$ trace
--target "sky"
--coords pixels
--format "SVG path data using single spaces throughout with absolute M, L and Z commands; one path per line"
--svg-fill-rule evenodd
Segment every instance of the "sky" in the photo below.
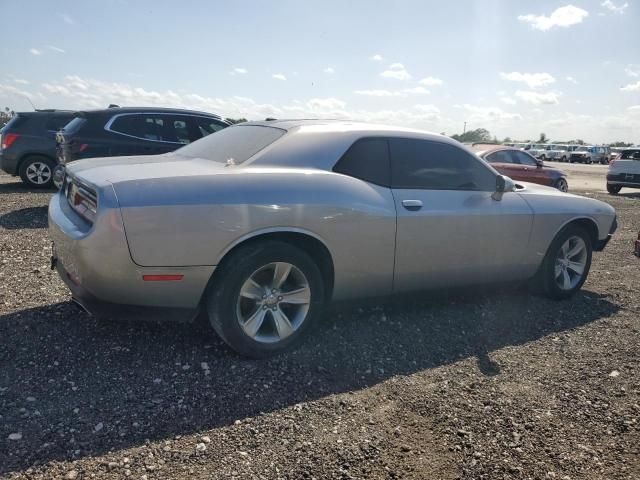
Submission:
M 498 138 L 535 139 L 543 132 L 552 140 L 582 139 L 594 143 L 621 141 L 640 143 L 640 0 L 523 1 L 519 0 L 390 0 L 382 1 L 335 0 L 186 0 L 175 2 L 153 0 L 21 1 L 0 0 L 3 40 L 0 44 L 0 107 L 23 111 L 32 109 L 29 100 L 38 108 L 86 109 L 106 107 L 112 103 L 124 106 L 164 106 L 196 109 L 235 118 L 346 118 L 422 129 L 450 135 L 468 129 L 485 128 Z

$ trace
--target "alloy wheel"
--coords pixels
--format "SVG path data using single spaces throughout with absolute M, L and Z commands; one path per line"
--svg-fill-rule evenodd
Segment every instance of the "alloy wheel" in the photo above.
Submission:
M 265 343 L 276 343 L 288 337 L 301 327 L 305 320 L 310 307 L 311 299 L 311 291 L 309 283 L 304 274 L 295 265 L 285 262 L 275 262 L 264 266 L 255 271 L 243 284 L 239 292 L 236 307 L 236 315 L 240 326 L 246 335 L 258 342 Z
M 28 180 L 32 183 L 36 185 L 44 185 L 51 179 L 52 173 L 50 166 L 43 162 L 32 162 L 26 169 L 26 176 Z
M 556 257 L 554 271 L 554 276 L 556 283 L 560 289 L 566 291 L 571 290 L 577 286 L 582 279 L 585 271 L 588 255 L 586 243 L 580 236 L 574 235 L 567 239 L 559 250 Z

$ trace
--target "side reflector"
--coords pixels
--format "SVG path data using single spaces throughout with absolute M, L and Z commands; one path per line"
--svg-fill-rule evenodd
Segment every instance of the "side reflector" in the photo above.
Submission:
M 182 275 L 143 275 L 143 280 L 146 281 L 177 281 L 182 280 L 184 276 Z

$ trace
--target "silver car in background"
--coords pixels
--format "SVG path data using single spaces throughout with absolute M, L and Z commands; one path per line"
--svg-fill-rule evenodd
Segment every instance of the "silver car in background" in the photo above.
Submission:
M 426 289 L 532 279 L 540 291 L 553 298 L 567 298 L 579 289 L 588 275 L 593 250 L 602 250 L 616 227 L 615 212 L 608 204 L 532 184 L 516 184 L 452 139 L 422 131 L 341 121 L 269 121 L 246 123 L 230 127 L 169 154 L 159 156 L 81 160 L 69 165 L 62 190 L 52 198 L 49 208 L 49 226 L 54 245 L 52 262 L 78 302 L 96 315 L 153 314 L 158 318 L 192 319 L 201 309 L 207 312 L 213 329 L 237 352 L 256 357 L 271 355 L 297 343 L 329 301 L 381 296 Z

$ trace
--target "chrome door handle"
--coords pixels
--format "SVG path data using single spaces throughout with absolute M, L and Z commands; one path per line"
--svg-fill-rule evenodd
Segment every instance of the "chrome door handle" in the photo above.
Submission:
M 405 209 L 410 210 L 417 210 L 421 209 L 423 205 L 422 201 L 418 200 L 403 200 L 402 203 Z

